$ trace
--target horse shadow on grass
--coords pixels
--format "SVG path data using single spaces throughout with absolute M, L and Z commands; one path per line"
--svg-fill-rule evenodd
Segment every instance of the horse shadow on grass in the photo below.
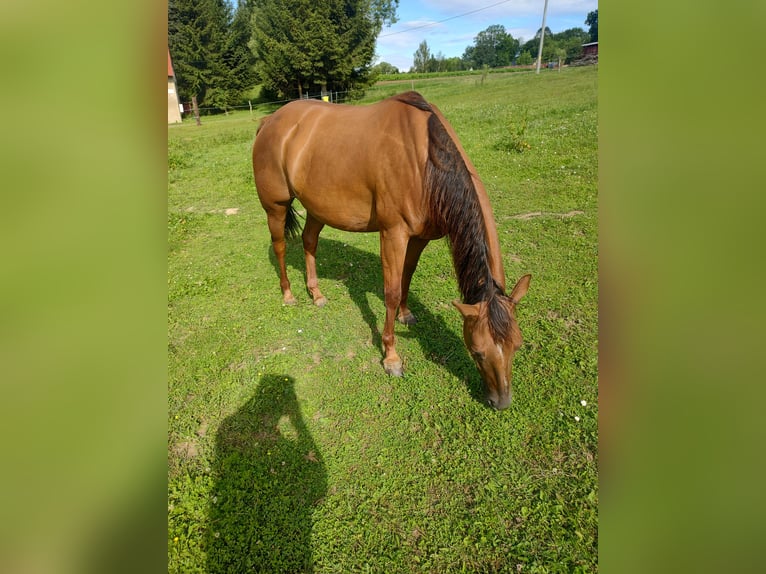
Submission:
M 320 237 L 317 252 L 317 274 L 320 279 L 328 279 L 343 282 L 352 300 L 359 309 L 363 318 L 369 327 L 373 344 L 381 351 L 380 375 L 384 375 L 382 364 L 382 337 L 381 332 L 385 316 L 376 314 L 369 304 L 368 294 L 372 294 L 383 302 L 383 285 L 382 264 L 379 256 L 332 239 Z M 408 305 L 419 322 L 407 328 L 397 323 L 396 330 L 397 338 L 416 340 L 427 358 L 465 383 L 472 397 L 479 402 L 486 405 L 485 390 L 478 371 L 466 352 L 463 340 L 441 317 L 433 314 L 420 300 L 415 289 L 411 288 L 408 297 Z M 311 298 L 305 286 L 305 264 L 301 239 L 290 240 L 287 247 L 286 260 L 293 291 L 300 304 L 310 304 Z M 273 249 L 269 246 L 268 253 L 275 270 L 275 297 L 279 297 L 279 268 Z M 332 298 L 324 311 L 332 314 Z M 402 354 L 406 374 L 407 357 Z M 428 256 L 426 247 L 423 258 Z M 415 278 L 420 272 L 416 269 Z
M 213 475 L 216 480 L 208 513 L 209 527 L 206 536 L 208 561 L 207 572 L 245 572 L 292 573 L 313 571 L 311 539 L 313 509 L 324 497 L 327 486 L 326 470 L 322 457 L 304 422 L 294 389 L 294 381 L 290 376 L 267 374 L 261 378 L 254 395 L 235 413 L 223 421 L 216 435 Z

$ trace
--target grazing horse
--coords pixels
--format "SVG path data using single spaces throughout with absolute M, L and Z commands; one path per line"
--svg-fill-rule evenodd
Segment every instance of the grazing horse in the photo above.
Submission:
M 295 236 L 300 228 L 292 202 L 296 197 L 306 210 L 303 238 L 307 287 L 317 307 L 327 303 L 318 286 L 315 257 L 319 234 L 325 225 L 352 232 L 379 232 L 386 313 L 382 339 L 384 350 L 383 367 L 388 374 L 401 376 L 404 368 L 395 348 L 394 319 L 408 325 L 416 322 L 407 302 L 411 278 L 427 242 L 447 235 L 462 300 L 452 302 L 463 317 L 463 339 L 484 380 L 489 404 L 498 409 L 507 408 L 511 401 L 512 360 L 523 340 L 515 316 L 516 305 L 527 292 L 531 275 L 522 276 L 507 296 L 505 276 L 494 219 L 486 191 L 452 128 L 439 109 L 416 92 L 407 92 L 368 106 L 337 105 L 314 100 L 300 100 L 288 104 L 261 122 L 253 148 L 253 168 L 256 187 L 268 224 L 279 268 L 284 304 L 295 304 L 285 266 L 286 236 Z

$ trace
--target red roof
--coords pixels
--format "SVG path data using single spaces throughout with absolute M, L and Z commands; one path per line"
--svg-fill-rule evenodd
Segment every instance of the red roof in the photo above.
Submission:
M 174 73 L 172 65 L 171 56 L 170 58 L 169 48 L 168 51 L 168 76 L 170 77 L 174 77 Z

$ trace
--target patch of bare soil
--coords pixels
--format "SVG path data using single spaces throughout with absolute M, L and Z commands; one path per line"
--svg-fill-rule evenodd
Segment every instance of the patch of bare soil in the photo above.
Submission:
M 188 459 L 196 457 L 199 453 L 197 445 L 194 441 L 184 441 L 176 443 L 173 447 L 173 452 L 180 458 Z
M 573 217 L 577 215 L 581 215 L 585 212 L 578 210 L 574 210 L 566 213 L 559 213 L 545 212 L 539 211 L 531 212 L 510 216 L 510 218 L 520 220 L 529 220 L 538 217 L 542 217 L 546 216 L 551 217 L 557 217 L 563 219 Z

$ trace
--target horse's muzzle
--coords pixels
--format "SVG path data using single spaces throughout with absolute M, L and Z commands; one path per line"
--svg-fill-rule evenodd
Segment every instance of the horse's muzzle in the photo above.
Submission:
M 504 399 L 494 399 L 490 397 L 487 399 L 489 406 L 497 410 L 505 410 L 510 406 L 512 398 L 510 394 Z

